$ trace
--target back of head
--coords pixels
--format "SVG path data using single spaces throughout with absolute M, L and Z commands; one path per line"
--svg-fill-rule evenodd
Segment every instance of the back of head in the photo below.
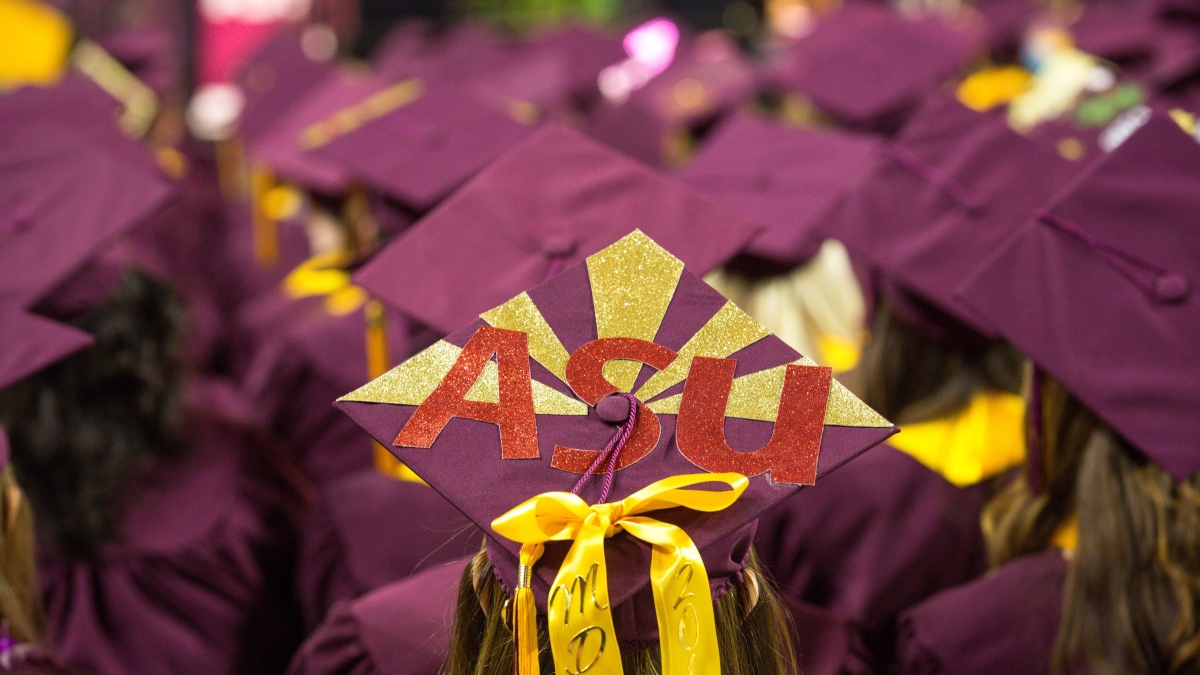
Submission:
M 156 458 L 179 455 L 182 445 L 176 435 L 181 378 L 180 352 L 182 309 L 172 292 L 161 283 L 136 270 L 130 270 L 100 304 L 70 321 L 95 337 L 95 345 L 5 390 L 0 396 L 0 419 L 10 434 L 16 471 L 38 516 L 38 526 L 49 544 L 73 555 L 89 556 L 98 545 L 116 536 L 116 516 L 122 494 L 130 478 Z
M 716 632 L 721 658 L 721 672 L 726 675 L 794 675 L 799 672 L 792 642 L 793 625 L 772 584 L 751 551 L 740 583 L 732 586 L 714 606 Z M 463 571 L 449 652 L 442 672 L 446 675 L 510 675 L 514 672 L 513 661 L 514 647 L 510 613 L 513 602 L 496 578 L 485 552 L 480 552 Z M 627 675 L 656 675 L 663 671 L 658 642 L 621 646 L 622 667 Z M 545 626 L 540 626 L 538 632 L 540 673 L 556 672 Z
M 1056 673 L 1070 673 L 1085 659 L 1094 674 L 1139 672 L 1200 673 L 1200 477 L 1178 481 L 1109 428 L 1060 383 L 1039 374 L 1038 399 L 1040 454 L 1035 452 L 1030 476 L 1022 477 L 991 502 L 983 518 L 994 565 L 1047 548 L 1055 542 L 1070 547 L 1065 533 L 1077 526 L 1077 539 L 1070 560 L 1062 623 L 1057 638 L 1053 667 Z

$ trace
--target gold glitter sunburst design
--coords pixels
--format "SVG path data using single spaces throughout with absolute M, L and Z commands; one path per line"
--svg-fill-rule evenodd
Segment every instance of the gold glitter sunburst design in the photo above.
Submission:
M 683 262 L 669 253 L 637 229 L 615 243 L 586 259 L 592 293 L 598 338 L 625 337 L 653 341 L 662 322 L 684 268 Z M 604 376 L 621 391 L 630 391 L 643 365 L 634 361 L 620 360 L 609 362 L 603 369 Z
M 481 315 L 481 318 L 493 327 L 523 332 L 528 335 L 529 354 L 562 381 L 566 381 L 566 365 L 569 355 L 559 339 L 527 293 L 523 293 L 500 306 Z

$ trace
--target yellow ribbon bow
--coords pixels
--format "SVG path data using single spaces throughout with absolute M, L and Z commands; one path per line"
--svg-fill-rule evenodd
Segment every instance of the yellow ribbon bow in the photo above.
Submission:
M 536 610 L 530 585 L 532 567 L 542 554 L 544 541 L 574 541 L 558 572 L 547 600 L 550 645 L 559 675 L 581 675 L 590 671 L 605 675 L 620 675 L 623 671 L 610 608 L 603 540 L 623 531 L 653 546 L 650 575 L 656 610 L 664 675 L 720 675 L 720 661 L 708 577 L 697 547 L 682 528 L 638 514 L 679 507 L 712 513 L 732 506 L 750 483 L 745 476 L 735 473 L 677 475 L 662 479 L 618 502 L 589 505 L 574 493 L 550 492 L 533 497 L 493 521 L 493 531 L 522 545 L 513 623 L 517 646 L 517 675 L 534 675 L 538 672 Z M 728 484 L 731 491 L 683 490 L 692 485 L 714 482 Z

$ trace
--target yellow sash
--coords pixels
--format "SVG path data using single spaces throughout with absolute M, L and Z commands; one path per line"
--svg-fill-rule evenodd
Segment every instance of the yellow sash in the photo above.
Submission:
M 963 488 L 978 483 L 1022 463 L 1026 456 L 1024 425 L 1025 406 L 1022 397 L 1013 394 L 992 392 L 976 395 L 962 413 L 949 418 L 901 426 L 901 432 L 887 441 L 889 445 L 908 454 L 955 485 Z
M 493 521 L 492 528 L 500 535 L 522 544 L 518 588 L 514 601 L 518 675 L 534 675 L 538 672 L 536 614 L 530 583 L 532 568 L 542 554 L 544 541 L 574 541 L 557 575 L 548 598 L 548 623 L 551 648 L 559 675 L 578 675 L 589 671 L 605 675 L 620 675 L 623 671 L 610 609 L 603 541 L 623 530 L 652 546 L 650 576 L 659 630 L 663 675 L 720 675 L 720 661 L 708 577 L 698 550 L 684 529 L 639 514 L 678 507 L 707 512 L 721 511 L 734 503 L 748 486 L 748 478 L 736 473 L 675 475 L 656 482 L 619 502 L 590 505 L 571 493 L 549 492 L 531 498 Z M 682 489 L 690 486 L 714 482 L 725 483 L 733 489 L 719 492 Z

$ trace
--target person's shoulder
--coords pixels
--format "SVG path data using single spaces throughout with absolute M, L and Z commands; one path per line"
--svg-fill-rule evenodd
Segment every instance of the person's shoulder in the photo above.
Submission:
M 1011 561 L 985 577 L 944 591 L 915 606 L 901 616 L 897 658 L 901 673 L 1006 673 L 1010 672 L 1047 673 L 1061 614 L 1061 607 L 1067 566 L 1060 550 L 1051 549 Z

